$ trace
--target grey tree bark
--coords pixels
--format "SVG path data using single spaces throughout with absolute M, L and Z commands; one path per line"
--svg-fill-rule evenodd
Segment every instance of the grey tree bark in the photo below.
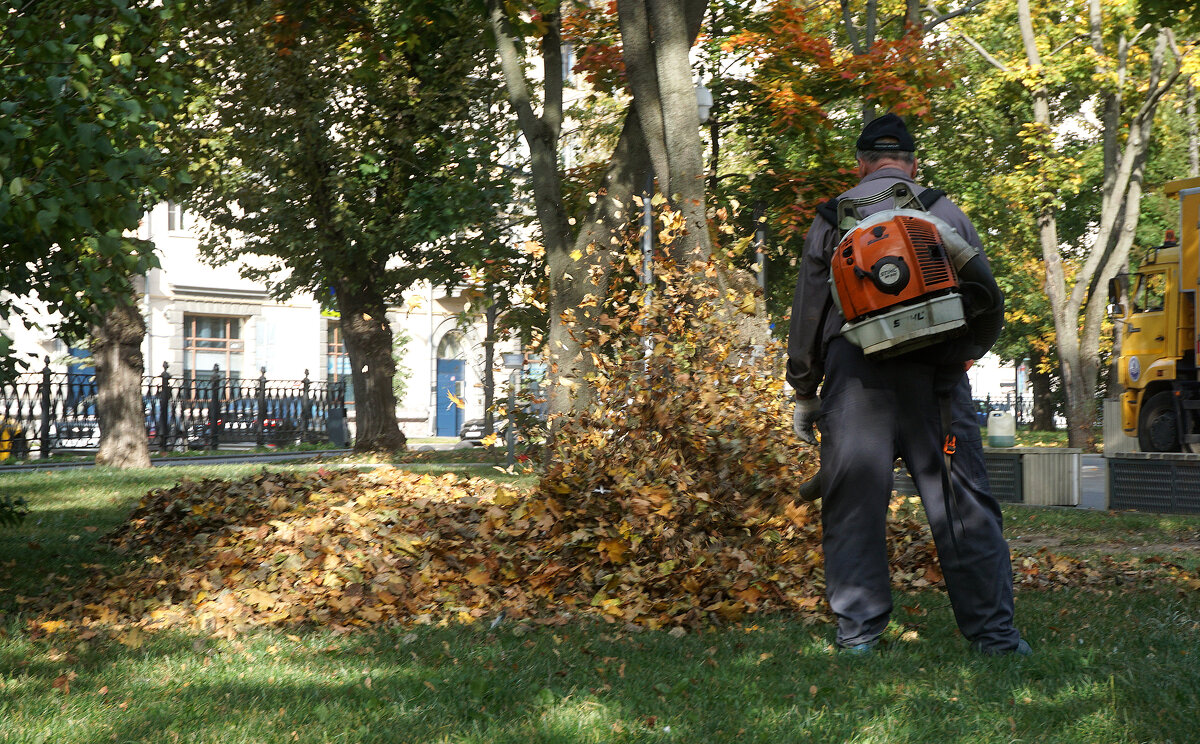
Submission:
M 668 200 L 684 217 L 685 230 L 681 239 L 674 245 L 672 258 L 681 265 L 707 260 L 712 255 L 712 245 L 707 226 L 705 174 L 701 139 L 698 134 L 699 120 L 689 55 L 707 7 L 707 0 L 618 0 L 618 10 L 625 65 L 634 99 L 634 108 L 644 134 L 659 186 Z
M 114 307 L 105 317 L 103 323 L 93 328 L 91 348 L 96 368 L 97 394 L 96 407 L 100 430 L 99 450 L 94 461 L 98 465 L 125 468 L 142 468 L 151 466 L 145 422 L 145 414 L 141 391 L 143 368 L 142 342 L 145 336 L 146 326 L 136 305 L 131 302 Z
M 1036 352 L 1030 354 L 1029 377 L 1032 389 L 1033 411 L 1033 429 L 1039 431 L 1049 431 L 1055 429 L 1054 416 L 1054 408 L 1051 398 L 1051 374 L 1041 371 L 1042 366 L 1045 360 L 1041 354 Z

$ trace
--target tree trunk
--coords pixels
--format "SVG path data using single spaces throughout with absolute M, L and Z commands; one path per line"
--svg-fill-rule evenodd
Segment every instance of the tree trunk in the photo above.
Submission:
M 1065 409 L 1070 447 L 1086 447 L 1089 439 L 1094 411 L 1088 408 L 1092 398 L 1086 392 L 1089 386 L 1080 356 L 1078 306 L 1072 310 L 1058 239 L 1056 216 L 1052 202 L 1047 198 L 1038 207 L 1038 226 L 1039 242 L 1045 265 L 1045 289 L 1053 311 L 1056 334 L 1058 341 L 1061 377 L 1066 403 Z M 1033 27 L 1029 0 L 1018 0 L 1018 20 L 1027 63 L 1031 70 L 1041 70 L 1042 64 Z M 1053 129 L 1050 110 L 1050 95 L 1045 83 L 1039 80 L 1032 91 L 1034 122 L 1042 132 L 1048 149 Z M 1090 387 L 1094 390 L 1094 379 Z
M 399 430 L 396 418 L 396 402 L 392 383 L 395 372 L 395 361 L 392 355 L 393 334 L 387 321 L 386 306 L 380 294 L 374 291 L 350 291 L 338 286 L 337 297 L 341 328 L 351 367 L 351 376 L 355 395 L 356 429 L 354 451 L 359 452 L 393 452 L 405 450 L 407 437 Z
M 525 77 L 525 63 L 503 2 L 488 0 L 487 11 L 507 92 L 529 151 L 535 205 L 547 267 L 549 290 L 548 312 L 549 316 L 545 355 L 548 366 L 547 406 L 550 424 L 549 435 L 554 438 L 558 419 L 584 403 L 576 400 L 575 393 L 584 391 L 581 346 L 571 328 L 582 319 L 575 315 L 586 291 L 580 291 L 590 276 L 580 262 L 581 254 L 572 255 L 572 232 L 565 209 L 558 151 L 562 108 L 562 87 L 560 51 L 553 42 L 558 40 L 557 10 L 549 16 L 554 21 L 542 45 L 545 99 L 541 117 L 536 113 L 531 88 Z M 600 251 L 607 254 L 609 247 L 605 243 Z
M 1032 426 L 1035 431 L 1050 431 L 1055 429 L 1054 408 L 1051 385 L 1052 378 L 1048 372 L 1041 371 L 1044 359 L 1040 353 L 1034 352 L 1030 354 L 1029 377 L 1032 389 Z
M 1193 78 L 1189 78 L 1186 89 L 1185 102 L 1185 117 L 1187 131 L 1189 166 L 1189 173 L 1191 177 L 1200 177 L 1200 120 L 1197 115 L 1196 90 Z
M 583 222 L 570 250 L 553 256 L 547 251 L 548 271 L 551 281 L 549 304 L 550 326 L 547 337 L 551 377 L 547 393 L 549 410 L 552 416 L 586 409 L 591 403 L 590 388 L 582 382 L 591 366 L 582 344 L 584 332 L 595 325 L 612 267 L 614 251 L 621 249 L 620 241 L 628 227 L 633 211 L 633 197 L 640 189 L 650 168 L 645 142 L 637 118 L 630 109 L 626 114 L 622 131 L 608 165 L 598 199 Z
M 680 266 L 711 257 L 712 247 L 707 224 L 703 155 L 696 98 L 689 58 L 689 52 L 699 31 L 708 0 L 619 0 L 618 7 L 624 58 L 637 114 L 660 187 L 669 201 L 683 216 L 685 228 L 681 237 L 672 248 L 672 257 Z
M 142 394 L 143 357 L 140 346 L 145 336 L 145 323 L 137 307 L 131 304 L 117 306 L 105 316 L 103 324 L 92 328 L 92 352 L 95 362 L 97 386 L 97 410 L 100 432 L 99 450 L 95 460 L 96 464 L 121 468 L 143 468 L 151 466 L 145 421 L 145 412 Z

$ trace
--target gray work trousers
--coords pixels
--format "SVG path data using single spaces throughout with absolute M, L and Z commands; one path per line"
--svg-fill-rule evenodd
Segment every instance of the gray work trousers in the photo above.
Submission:
M 975 421 L 967 375 L 952 375 L 943 386 L 951 390 L 954 435 L 958 445 L 951 462 L 952 496 L 948 501 L 944 484 L 945 463 L 941 409 L 935 388 L 937 368 L 907 356 L 883 361 L 867 360 L 859 349 L 840 337 L 832 340 L 828 348 L 820 418 L 823 540 L 828 601 L 838 621 L 837 642 L 845 647 L 874 640 L 885 630 L 892 607 L 886 527 L 895 456 L 902 457 L 921 497 L 932 531 L 957 624 L 966 639 L 983 650 L 1012 650 L 1020 637 L 1013 624 L 1012 565 L 998 504 L 990 494 L 979 429 Z

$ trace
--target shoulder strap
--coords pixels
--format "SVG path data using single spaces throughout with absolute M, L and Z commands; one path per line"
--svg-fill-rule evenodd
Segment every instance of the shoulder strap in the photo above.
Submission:
M 946 191 L 935 189 L 925 189 L 918 195 L 918 199 L 927 210 L 937 201 L 946 195 Z
M 823 218 L 832 225 L 836 227 L 838 222 L 837 209 L 839 198 L 834 198 L 820 204 L 816 209 L 817 214 Z
M 820 204 L 816 209 L 818 215 L 835 227 L 839 227 L 839 217 L 838 208 L 841 198 L 831 199 Z M 930 188 L 922 191 L 917 197 L 922 206 L 927 210 L 936 202 L 947 194 L 944 190 Z

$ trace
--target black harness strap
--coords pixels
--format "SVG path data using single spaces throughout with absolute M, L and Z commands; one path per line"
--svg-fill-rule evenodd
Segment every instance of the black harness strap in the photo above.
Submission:
M 957 500 L 952 483 L 952 459 L 957 447 L 956 437 L 953 432 L 953 419 L 951 391 L 941 391 L 937 394 L 942 429 L 944 465 L 942 475 L 943 485 L 944 507 L 946 511 L 946 519 L 950 532 L 951 541 L 955 548 L 955 556 L 959 555 L 956 525 L 965 533 L 966 529 L 957 515 Z

